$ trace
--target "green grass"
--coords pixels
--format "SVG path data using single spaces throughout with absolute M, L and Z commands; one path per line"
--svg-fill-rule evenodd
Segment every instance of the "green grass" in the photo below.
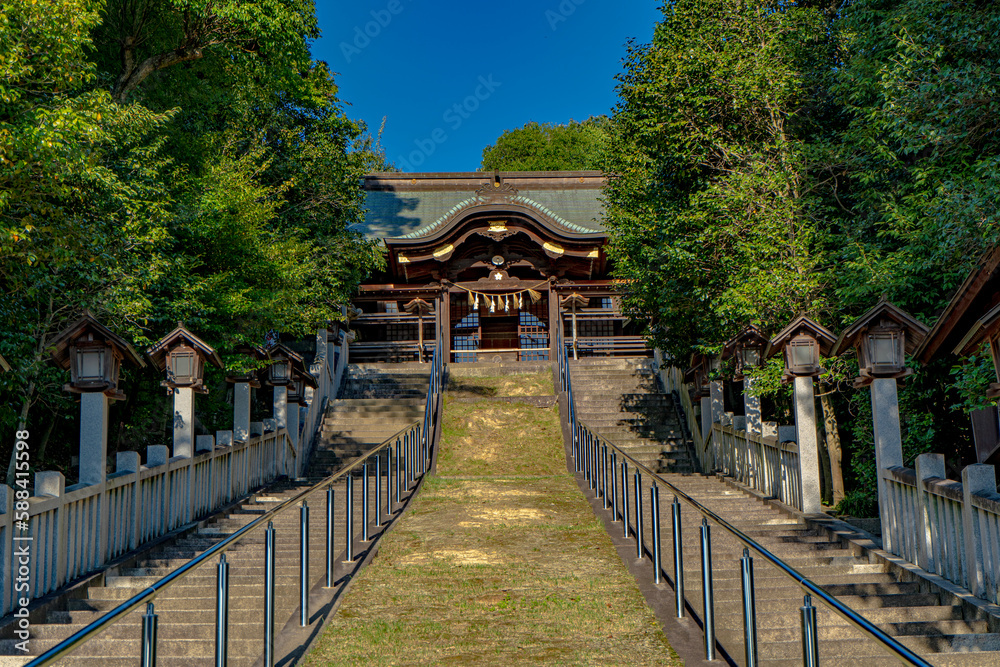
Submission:
M 392 665 L 415 664 L 500 665 L 679 665 L 655 619 L 573 479 L 566 471 L 557 411 L 518 404 L 483 403 L 447 403 L 438 477 L 429 478 L 408 514 L 381 543 L 378 557 L 354 582 L 341 607 L 306 660 L 305 665 Z

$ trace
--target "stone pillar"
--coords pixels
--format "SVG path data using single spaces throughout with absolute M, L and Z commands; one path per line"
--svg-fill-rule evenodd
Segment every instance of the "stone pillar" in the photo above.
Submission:
M 929 572 L 935 572 L 936 563 L 934 557 L 931 524 L 934 519 L 931 512 L 932 501 L 925 487 L 925 482 L 930 479 L 946 479 L 946 474 L 944 454 L 926 453 L 918 456 L 915 462 L 915 473 L 918 503 L 917 549 L 918 553 L 918 565 L 923 569 Z
M 754 382 L 753 378 L 746 376 L 744 379 L 744 394 L 743 392 L 746 420 L 746 429 L 749 436 L 751 434 L 760 436 L 763 432 L 762 427 L 760 400 L 759 396 L 751 394 Z
M 275 423 L 275 430 L 288 429 L 288 414 L 287 387 L 283 386 L 275 386 L 273 396 L 273 416 Z M 286 463 L 287 447 L 280 441 L 277 456 L 277 469 L 282 472 L 286 471 Z
M 249 427 L 251 419 L 251 388 L 249 383 L 245 382 L 239 382 L 234 384 L 234 437 L 237 442 L 246 442 L 249 438 Z
M 116 459 L 116 473 L 128 473 L 132 476 L 128 493 L 131 499 L 130 506 L 130 517 L 128 541 L 130 551 L 138 547 L 139 503 L 139 496 L 141 461 L 139 453 L 134 451 L 117 452 Z M 118 528 L 124 531 L 124 526 Z
M 293 462 L 289 462 L 289 466 L 286 470 L 286 474 L 293 478 L 299 475 L 299 467 L 303 453 L 300 449 L 301 409 L 297 403 L 292 403 L 288 408 L 288 434 L 292 445 L 296 453 L 296 460 Z
M 794 383 L 796 440 L 798 447 L 800 486 L 800 496 L 802 500 L 802 511 L 806 514 L 822 514 L 820 475 L 814 388 L 814 379 L 810 377 L 796 377 Z
M 894 536 L 891 527 L 892 523 L 889 514 L 891 506 L 888 495 L 889 491 L 887 482 L 883 479 L 883 471 L 892 467 L 903 467 L 903 461 L 896 379 L 876 378 L 870 386 L 872 406 L 879 513 L 882 529 L 883 548 L 891 553 L 897 553 L 898 545 L 893 544 Z
M 976 518 L 976 510 L 972 504 L 972 494 L 995 494 L 997 487 L 995 471 L 993 465 L 975 464 L 966 467 L 962 472 L 963 500 L 963 527 L 969 584 L 968 588 L 976 597 L 987 598 L 987 583 L 985 573 L 985 559 L 984 540 L 989 539 L 981 532 L 981 524 Z
M 707 443 L 712 436 L 711 401 L 711 397 L 701 397 L 700 403 L 701 435 L 704 443 Z M 713 458 L 711 465 L 712 468 L 717 467 L 717 459 L 715 455 L 714 445 L 711 450 Z
M 725 411 L 724 403 L 723 386 L 721 381 L 710 381 L 711 423 L 719 423 Z
M 50 558 L 54 558 L 55 578 L 59 581 L 64 581 L 67 573 L 67 561 L 68 555 L 66 513 L 61 507 L 55 514 L 53 522 L 48 528 L 54 535 L 54 540 L 50 543 L 55 545 L 54 554 L 50 554 Z M 49 471 L 35 473 L 35 495 L 47 497 L 63 497 L 65 493 L 65 478 L 60 472 Z M 102 525 L 101 530 L 106 532 L 106 526 Z
M 174 388 L 174 413 L 173 436 L 173 456 L 180 456 L 191 458 L 194 453 L 194 419 L 195 415 L 194 402 L 194 391 L 191 387 Z
M 79 482 L 90 485 L 100 484 L 106 481 L 107 438 L 110 398 L 102 393 L 81 393 L 80 449 L 79 460 Z

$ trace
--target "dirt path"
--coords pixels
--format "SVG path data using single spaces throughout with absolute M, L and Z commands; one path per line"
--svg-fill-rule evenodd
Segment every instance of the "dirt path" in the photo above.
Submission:
M 528 387 L 533 394 L 551 392 L 551 380 L 543 377 L 461 379 L 446 396 L 444 435 L 437 476 L 429 478 L 407 517 L 383 540 L 378 557 L 353 584 L 341 608 L 306 661 L 306 665 L 409 664 L 504 665 L 527 664 L 679 665 L 653 616 L 572 477 L 566 472 L 557 408 L 496 402 L 484 397 L 518 395 L 516 389 Z

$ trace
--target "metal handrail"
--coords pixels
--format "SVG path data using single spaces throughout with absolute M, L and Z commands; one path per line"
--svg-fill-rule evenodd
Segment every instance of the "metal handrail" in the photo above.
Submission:
M 116 622 L 119 618 L 154 599 L 161 592 L 207 562 L 212 557 L 223 554 L 249 533 L 267 525 L 274 517 L 318 492 L 322 491 L 343 477 L 362 467 L 369 458 L 380 453 L 394 443 L 404 434 L 420 426 L 420 421 L 415 421 L 386 440 L 376 448 L 339 471 L 302 492 L 270 509 L 231 535 L 152 584 L 145 590 L 132 597 L 28 663 L 25 667 L 39 667 L 52 664 L 55 660 L 68 654 Z
M 717 514 L 632 457 L 619 446 L 598 433 L 584 422 L 577 422 L 580 427 L 615 450 L 638 470 L 670 489 L 678 497 L 729 532 L 747 547 L 752 549 L 780 571 L 791 578 L 810 595 L 815 595 L 842 618 L 864 633 L 905 664 L 921 667 L 933 667 L 931 664 L 828 593 L 771 552 Z

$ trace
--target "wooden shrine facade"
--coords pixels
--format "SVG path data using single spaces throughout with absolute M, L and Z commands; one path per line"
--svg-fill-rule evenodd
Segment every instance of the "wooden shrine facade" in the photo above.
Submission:
M 438 336 L 442 336 L 448 362 L 516 360 L 549 360 L 559 326 L 578 356 L 647 354 L 638 328 L 620 313 L 618 288 L 610 278 L 605 246 L 608 238 L 600 223 L 600 190 L 605 178 L 600 172 L 488 173 L 475 172 L 459 174 L 377 174 L 367 177 L 369 228 L 396 234 L 381 236 L 386 248 L 387 271 L 358 291 L 351 327 L 357 335 L 350 352 L 354 360 L 417 360 L 419 349 L 430 350 Z

